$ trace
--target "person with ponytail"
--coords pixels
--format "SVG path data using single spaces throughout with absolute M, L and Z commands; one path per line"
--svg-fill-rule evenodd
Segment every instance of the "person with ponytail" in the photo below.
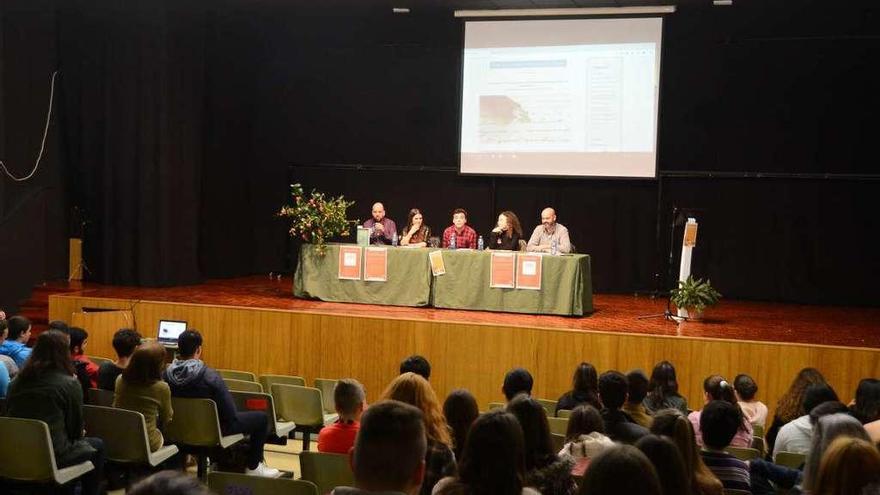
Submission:
M 723 486 L 721 482 L 715 475 L 704 463 L 696 443 L 693 426 L 683 413 L 676 409 L 670 408 L 656 411 L 650 430 L 652 434 L 668 437 L 676 444 L 683 457 L 688 478 L 688 485 L 692 489 L 685 495 L 723 495 Z
M 705 403 L 708 403 L 714 400 L 722 400 L 730 403 L 736 406 L 740 416 L 740 427 L 730 444 L 732 447 L 751 447 L 753 436 L 753 429 L 751 424 L 738 406 L 736 395 L 733 386 L 720 375 L 711 375 L 705 379 L 703 385 L 704 389 Z M 701 411 L 693 411 L 687 416 L 694 428 L 696 441 L 700 447 L 704 446 L 700 424 Z

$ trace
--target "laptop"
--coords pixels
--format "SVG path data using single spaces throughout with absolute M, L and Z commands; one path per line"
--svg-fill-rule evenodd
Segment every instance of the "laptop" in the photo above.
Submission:
M 159 322 L 157 340 L 167 347 L 175 347 L 176 349 L 179 335 L 187 329 L 187 321 L 169 320 L 160 320 Z

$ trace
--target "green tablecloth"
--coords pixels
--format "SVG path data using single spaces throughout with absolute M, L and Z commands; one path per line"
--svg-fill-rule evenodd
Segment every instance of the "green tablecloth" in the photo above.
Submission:
M 428 261 L 428 249 L 389 248 L 387 264 L 387 282 L 372 282 L 360 280 L 338 280 L 339 244 L 328 244 L 324 257 L 316 254 L 314 245 L 305 244 L 300 248 L 299 261 L 294 279 L 294 296 L 304 298 L 315 298 L 326 301 L 406 306 L 428 306 L 430 302 L 432 275 Z
M 440 308 L 447 308 L 513 312 L 535 314 L 582 315 L 593 311 L 590 257 L 586 255 L 543 256 L 541 290 L 489 288 L 491 258 L 490 251 L 454 251 L 444 250 L 443 255 L 447 274 L 433 278 L 433 306 Z
M 304 298 L 316 298 L 325 301 L 407 306 L 425 306 L 433 304 L 435 307 L 539 314 L 582 315 L 593 311 L 590 257 L 586 255 L 544 256 L 542 263 L 542 290 L 498 289 L 489 287 L 491 252 L 443 250 L 446 274 L 436 277 L 432 276 L 428 259 L 429 249 L 388 248 L 388 282 L 366 282 L 362 280 L 338 280 L 338 267 L 339 245 L 328 243 L 325 256 L 317 256 L 314 246 L 306 244 L 300 249 L 298 265 L 294 280 L 294 296 Z

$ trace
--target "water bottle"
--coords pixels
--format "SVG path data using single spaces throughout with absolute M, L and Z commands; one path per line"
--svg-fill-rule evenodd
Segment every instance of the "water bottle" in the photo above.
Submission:
M 398 234 L 396 231 L 393 233 L 392 240 L 392 246 L 398 246 Z
M 484 249 L 484 241 L 482 236 L 479 236 L 478 239 L 477 245 L 477 249 L 481 251 Z
M 456 249 L 456 234 L 454 233 L 452 233 L 450 237 L 449 245 L 449 249 Z
M 551 255 L 557 255 L 558 253 L 558 239 L 554 238 L 551 242 Z

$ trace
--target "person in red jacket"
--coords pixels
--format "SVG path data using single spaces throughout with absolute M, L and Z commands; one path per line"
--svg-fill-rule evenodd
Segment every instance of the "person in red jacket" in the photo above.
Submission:
M 355 440 L 360 427 L 360 419 L 365 407 L 365 392 L 363 386 L 357 381 L 353 379 L 342 379 L 337 382 L 334 391 L 335 408 L 340 418 L 333 424 L 322 429 L 319 434 L 318 441 L 318 452 L 348 454 L 354 445 Z
M 90 388 L 97 388 L 97 382 L 99 367 L 85 355 L 85 350 L 88 340 L 88 334 L 86 330 L 78 327 L 69 327 L 70 347 L 71 356 L 75 367 L 84 367 L 90 383 Z

